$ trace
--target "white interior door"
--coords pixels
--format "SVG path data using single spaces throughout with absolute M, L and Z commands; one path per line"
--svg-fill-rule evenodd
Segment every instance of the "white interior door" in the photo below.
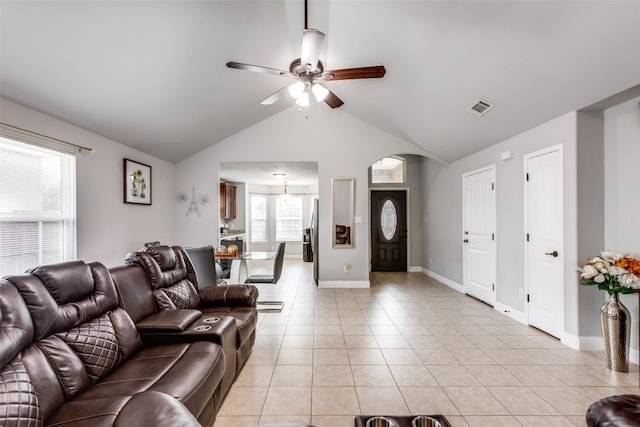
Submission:
M 495 229 L 496 208 L 495 203 L 495 164 L 486 168 L 480 169 L 463 175 L 463 272 L 464 292 L 491 305 L 495 304 L 496 260 Z
M 526 263 L 528 314 L 529 324 L 561 339 L 564 331 L 564 303 L 563 230 L 563 146 L 559 145 L 524 156 L 525 178 L 525 203 Z

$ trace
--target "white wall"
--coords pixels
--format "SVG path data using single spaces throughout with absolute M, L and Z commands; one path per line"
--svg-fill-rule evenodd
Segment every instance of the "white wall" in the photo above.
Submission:
M 640 168 L 638 164 L 640 157 L 640 97 L 605 110 L 604 140 L 605 144 L 604 156 L 605 160 L 605 249 L 620 252 L 627 252 L 640 256 L 640 224 L 638 220 L 640 211 Z M 630 311 L 633 321 L 631 333 L 631 347 L 637 351 L 639 347 L 638 342 L 638 295 L 622 295 L 622 301 Z
M 577 153 L 577 190 L 578 210 L 579 214 L 577 218 L 578 242 L 578 261 L 580 266 L 602 251 L 605 246 L 604 235 L 604 187 L 605 183 L 604 168 L 604 116 L 602 110 L 597 111 L 581 111 L 577 113 L 577 134 L 578 138 Z M 602 293 L 593 287 L 579 286 L 578 291 L 580 326 L 580 336 L 585 337 L 599 337 L 601 333 L 601 326 L 595 315 L 600 312 Z M 599 345 L 603 340 L 595 338 L 594 342 Z
M 230 137 L 179 163 L 176 170 L 177 187 L 189 187 L 195 183 L 217 195 L 216 187 L 219 177 L 219 164 L 223 162 L 244 161 L 317 161 L 319 178 L 319 257 L 320 279 L 322 286 L 369 286 L 369 274 L 368 167 L 375 161 L 390 154 L 401 153 L 427 155 L 422 149 L 381 131 L 339 110 L 331 110 L 323 104 L 312 107 L 305 115 L 292 107 Z M 332 249 L 331 244 L 331 181 L 332 177 L 354 177 L 356 194 L 355 215 L 363 218 L 363 223 L 356 224 L 354 249 Z M 207 244 L 218 239 L 218 204 L 206 208 L 201 218 L 187 218 L 176 216 L 177 232 L 185 244 Z M 350 272 L 343 272 L 343 263 L 351 263 L 353 267 Z
M 174 191 L 175 169 L 174 165 L 121 144 L 0 97 L 0 120 L 5 123 L 94 149 L 90 155 L 77 154 L 77 257 L 86 261 L 98 261 L 109 267 L 122 264 L 127 252 L 141 248 L 145 241 L 158 241 L 170 243 L 174 242 Z M 127 158 L 152 166 L 152 206 L 123 204 L 123 158 Z

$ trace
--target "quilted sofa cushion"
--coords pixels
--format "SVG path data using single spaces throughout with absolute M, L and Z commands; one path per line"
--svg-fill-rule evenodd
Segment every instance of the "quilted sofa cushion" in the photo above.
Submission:
M 13 425 L 20 426 L 36 426 L 41 425 L 42 420 L 39 400 L 31 381 L 20 356 L 16 356 L 7 364 L 0 368 L 0 384 L 3 384 L 2 391 L 0 394 L 0 425 L 5 426 Z
M 156 303 L 160 309 L 186 309 L 197 308 L 200 304 L 200 299 L 192 280 L 188 275 L 187 268 L 183 254 L 177 247 L 162 246 L 146 247 L 143 251 L 129 253 L 124 261 L 129 264 L 140 264 L 146 272 L 151 285 Z

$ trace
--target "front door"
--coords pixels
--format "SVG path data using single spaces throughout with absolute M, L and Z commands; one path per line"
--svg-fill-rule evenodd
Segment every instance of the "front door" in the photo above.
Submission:
M 496 262 L 495 230 L 496 226 L 495 189 L 495 165 L 463 174 L 463 280 L 465 293 L 481 300 L 493 306 L 495 302 Z
M 371 191 L 371 223 L 372 271 L 407 271 L 407 229 L 406 206 L 406 190 L 395 190 L 391 191 Z
M 564 283 L 563 220 L 563 147 L 559 145 L 524 156 L 525 174 L 525 217 L 526 263 L 528 299 L 528 318 L 529 324 L 561 339 L 564 331 Z

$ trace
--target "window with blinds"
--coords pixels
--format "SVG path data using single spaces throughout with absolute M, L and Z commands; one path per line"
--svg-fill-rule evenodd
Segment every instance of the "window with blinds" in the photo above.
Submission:
M 276 241 L 302 241 L 302 217 L 303 213 L 302 204 L 302 197 L 285 195 L 278 195 L 276 199 Z
M 76 251 L 75 232 L 76 225 L 75 212 L 75 155 L 20 142 L 0 136 L 0 276 L 21 273 L 31 267 L 74 259 Z
M 251 215 L 250 241 L 253 243 L 267 241 L 267 197 L 264 195 L 251 195 L 250 203 Z

